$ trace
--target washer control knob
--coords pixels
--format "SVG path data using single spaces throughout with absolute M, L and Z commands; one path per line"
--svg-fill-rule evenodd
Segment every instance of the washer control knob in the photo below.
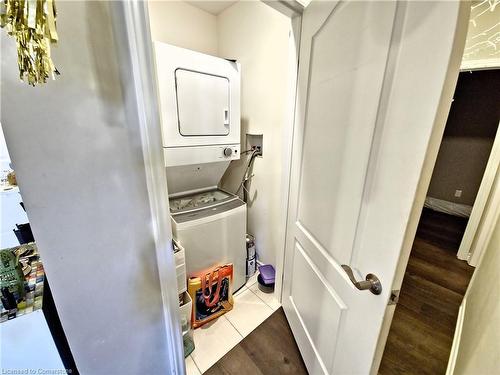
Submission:
M 224 156 L 228 157 L 232 155 L 233 151 L 230 147 L 226 147 L 223 152 L 224 154 Z

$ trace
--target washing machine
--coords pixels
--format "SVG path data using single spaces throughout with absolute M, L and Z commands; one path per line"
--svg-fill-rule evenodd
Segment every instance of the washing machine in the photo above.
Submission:
M 233 263 L 233 292 L 242 287 L 246 281 L 246 204 L 237 196 L 218 189 L 213 189 L 207 191 L 170 198 L 170 207 L 172 222 L 173 236 L 185 248 L 186 272 L 188 277 L 210 270 L 219 265 Z
M 187 277 L 209 270 L 218 265 L 233 263 L 233 291 L 237 290 L 246 283 L 246 204 L 235 195 L 219 190 L 217 187 L 231 161 L 240 159 L 240 89 L 241 67 L 238 62 L 205 54 L 156 41 L 155 46 L 155 56 L 156 72 L 159 95 L 163 147 L 174 239 L 184 248 Z

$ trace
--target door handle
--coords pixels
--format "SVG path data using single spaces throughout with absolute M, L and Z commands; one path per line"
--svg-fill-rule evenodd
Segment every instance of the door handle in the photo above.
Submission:
M 340 265 L 347 274 L 350 280 L 358 290 L 370 290 L 373 294 L 377 295 L 381 294 L 382 290 L 382 286 L 380 280 L 373 274 L 368 274 L 365 279 L 361 281 L 357 281 L 350 266 L 346 265 Z

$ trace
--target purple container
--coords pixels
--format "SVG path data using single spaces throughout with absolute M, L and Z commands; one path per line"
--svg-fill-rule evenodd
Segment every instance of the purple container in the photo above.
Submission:
M 267 285 L 268 284 L 274 284 L 275 282 L 275 270 L 273 266 L 271 265 L 263 265 L 258 267 L 263 283 Z
M 273 266 L 271 265 L 258 266 L 259 270 L 258 283 L 261 290 L 268 293 L 273 291 L 274 290 L 275 278 L 275 270 Z

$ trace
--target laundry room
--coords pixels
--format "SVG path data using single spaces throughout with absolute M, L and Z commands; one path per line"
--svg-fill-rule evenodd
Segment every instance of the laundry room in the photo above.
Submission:
M 499 1 L 468 2 L 255 0 L 227 1 L 112 1 L 6 0 L 1 8 L 1 121 L 8 157 L 3 175 L 2 232 L 17 242 L 20 228 L 30 228 L 40 256 L 3 241 L 1 345 L 1 372 L 12 373 L 248 375 L 323 374 L 430 373 L 493 373 L 497 370 L 499 298 L 495 298 L 500 230 L 498 148 L 493 146 L 485 173 L 491 191 L 477 196 L 485 211 L 478 215 L 472 241 L 482 254 L 469 286 L 447 273 L 461 251 L 419 239 L 418 223 L 433 174 L 439 173 L 440 144 L 462 144 L 447 138 L 446 119 L 460 100 L 454 93 L 461 76 L 476 77 L 484 67 L 500 67 L 497 16 L 489 26 L 475 21 L 498 10 Z M 48 280 L 43 288 L 42 309 L 30 312 L 32 286 Z M 465 50 L 488 54 L 467 68 L 461 66 Z M 465 128 L 479 131 L 478 121 L 459 115 Z M 456 184 L 444 189 L 448 195 L 468 190 Z M 465 103 L 479 110 L 476 96 Z M 452 262 L 441 261 L 444 250 Z M 437 258 L 439 268 L 426 265 Z M 446 235 L 440 225 L 436 238 Z M 422 251 L 410 251 L 416 242 Z
M 262 2 L 149 1 L 148 5 L 152 39 L 154 48 L 163 142 L 173 235 L 176 251 L 176 263 L 187 368 L 191 373 L 204 372 L 242 339 L 279 308 L 285 237 L 287 190 L 289 176 L 296 77 L 296 49 L 293 19 Z M 209 275 L 213 276 L 213 295 L 200 297 L 195 293 L 209 290 L 201 285 Z M 231 274 L 233 279 L 228 278 L 229 292 L 222 276 Z M 203 302 L 190 302 L 197 297 Z

